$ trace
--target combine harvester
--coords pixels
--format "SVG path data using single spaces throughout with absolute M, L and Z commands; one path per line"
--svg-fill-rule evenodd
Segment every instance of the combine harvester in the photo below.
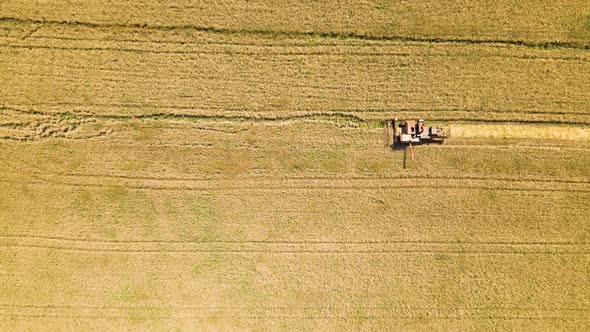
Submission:
M 413 144 L 417 145 L 434 143 L 441 144 L 444 142 L 445 138 L 448 138 L 450 134 L 450 129 L 439 126 L 425 126 L 423 118 L 416 121 L 409 121 L 403 120 L 398 123 L 398 118 L 388 121 L 393 131 L 393 148 L 396 149 L 402 147 L 404 149 L 409 146 L 411 158 L 414 162 L 414 157 Z

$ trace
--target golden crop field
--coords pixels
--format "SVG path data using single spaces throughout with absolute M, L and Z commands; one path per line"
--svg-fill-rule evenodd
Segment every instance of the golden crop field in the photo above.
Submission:
M 286 1 L 282 0 L 176 1 L 5 0 L 0 3 L 0 331 L 194 331 L 388 330 L 421 331 L 586 331 L 590 329 L 590 1 L 473 1 Z M 391 149 L 387 119 L 417 119 L 450 127 L 452 136 L 443 143 L 415 147 L 415 161 L 410 161 L 406 150 Z

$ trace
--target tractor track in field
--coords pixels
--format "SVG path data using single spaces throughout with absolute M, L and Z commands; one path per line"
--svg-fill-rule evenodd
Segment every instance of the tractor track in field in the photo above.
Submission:
M 475 306 L 453 307 L 403 306 L 364 306 L 360 307 L 332 306 L 196 306 L 185 305 L 153 306 L 148 305 L 140 306 L 126 306 L 52 305 L 35 305 L 2 303 L 0 307 L 0 316 L 56 318 L 91 318 L 114 319 L 130 319 L 128 311 L 133 310 L 136 318 L 147 319 L 182 319 L 227 318 L 254 319 L 269 318 L 296 319 L 377 319 L 384 318 L 413 319 L 420 317 L 431 319 L 491 319 L 558 320 L 583 320 L 588 319 L 585 315 L 589 309 L 583 308 L 505 307 L 479 307 Z M 161 314 L 162 310 L 174 310 L 175 313 Z M 359 315 L 357 310 L 363 310 L 364 314 Z
M 319 309 L 330 310 L 348 310 L 354 308 L 349 306 L 282 306 L 278 305 L 274 306 L 209 306 L 171 305 L 153 306 L 155 305 L 89 305 L 85 304 L 81 305 L 53 304 L 28 304 L 0 303 L 0 307 L 28 308 L 45 309 L 71 309 L 75 310 L 86 309 L 142 309 L 146 310 L 169 309 L 249 309 L 254 310 L 258 309 L 269 310 L 297 309 L 306 310 L 315 310 Z M 519 306 L 509 307 L 505 306 L 489 307 L 466 306 L 460 307 L 449 307 L 445 310 L 506 310 L 529 311 L 588 311 L 590 308 L 552 307 L 525 307 Z M 397 307 L 395 306 L 376 305 L 374 306 L 363 306 L 362 309 L 406 310 L 410 309 L 421 310 L 441 310 L 441 307 L 431 306 L 414 306 L 410 305 Z
M 242 241 L 230 242 L 226 241 L 214 242 L 111 242 L 50 240 L 37 237 L 28 238 L 24 237 L 8 237 L 0 236 L 0 248 L 21 248 L 80 252 L 144 253 L 217 253 L 242 255 L 247 254 L 373 254 L 435 254 L 494 255 L 590 255 L 590 243 L 560 244 L 492 244 L 471 242 L 467 243 L 433 242 L 408 242 L 350 243 L 284 242 L 258 242 Z
M 545 317 L 539 316 L 519 316 L 513 315 L 491 316 L 488 314 L 482 314 L 469 316 L 457 317 L 446 316 L 432 317 L 427 314 L 423 316 L 419 316 L 415 314 L 401 315 L 381 315 L 359 316 L 359 314 L 334 316 L 332 315 L 249 315 L 249 316 L 230 314 L 226 315 L 198 315 L 176 316 L 160 316 L 152 315 L 148 316 L 128 315 L 106 316 L 108 315 L 69 315 L 59 314 L 49 315 L 44 313 L 38 314 L 34 314 L 0 313 L 0 316 L 35 318 L 41 318 L 46 319 L 50 318 L 59 319 L 95 319 L 99 320 L 103 319 L 142 320 L 189 320 L 212 319 L 235 319 L 239 320 L 256 319 L 288 319 L 329 320 L 357 320 L 378 319 L 390 319 L 413 320 L 419 319 L 450 320 L 531 320 L 531 321 L 542 320 L 558 321 L 562 320 L 571 321 L 590 320 L 589 318 L 576 316 Z
M 332 109 L 319 112 L 311 112 L 307 110 L 294 110 L 280 114 L 273 114 L 265 110 L 253 110 L 242 108 L 211 108 L 210 111 L 245 112 L 253 112 L 258 116 L 228 115 L 209 115 L 163 112 L 139 115 L 131 114 L 108 114 L 73 112 L 68 110 L 64 111 L 46 111 L 33 109 L 40 107 L 54 107 L 67 108 L 84 107 L 137 109 L 190 111 L 201 110 L 201 108 L 188 105 L 165 105 L 106 103 L 73 103 L 69 102 L 53 103 L 20 104 L 16 106 L 0 106 L 0 110 L 5 110 L 25 114 L 32 114 L 53 116 L 57 115 L 102 118 L 107 119 L 139 119 L 156 118 L 217 119 L 254 120 L 267 121 L 326 116 L 335 118 L 342 117 L 362 122 L 373 122 L 378 121 L 373 119 L 365 119 L 354 114 L 371 113 L 385 114 L 398 113 L 425 113 L 429 112 L 442 113 L 479 113 L 484 112 L 488 113 L 509 114 L 558 115 L 566 116 L 571 115 L 590 115 L 590 111 L 542 111 L 526 109 L 449 108 L 395 108 L 369 109 Z M 496 119 L 473 119 L 463 119 L 457 121 L 489 122 L 496 122 Z M 499 120 L 503 122 L 519 123 L 524 121 L 519 120 L 507 121 Z M 300 87 L 307 87 L 305 84 Z M 296 113 L 309 112 L 302 114 Z
M 460 144 L 455 143 L 445 142 L 446 143 L 435 148 L 461 149 L 476 149 L 497 150 L 506 149 L 529 150 L 565 151 L 573 151 L 586 152 L 590 151 L 590 147 L 586 148 L 582 147 L 574 147 L 559 145 L 516 145 L 494 144 L 485 145 L 483 144 L 464 143 Z M 160 142 L 138 143 L 128 139 L 121 139 L 111 138 L 113 139 L 109 142 L 118 147 L 125 147 L 134 148 L 141 151 L 144 150 L 148 150 L 154 147 L 161 147 L 185 149 L 214 149 L 218 147 L 213 142 L 197 142 L 193 143 L 189 142 L 177 142 L 173 143 L 169 142 Z M 236 145 L 234 149 L 245 149 L 256 150 L 261 148 L 247 145 Z M 190 128 L 184 128 L 184 130 L 190 130 Z M 200 130 L 200 128 L 194 128 Z M 196 150 L 194 153 L 197 154 Z M 227 131 L 223 133 L 228 133 Z M 15 140 L 19 141 L 23 140 Z
M 186 46 L 184 45 L 246 47 L 259 47 L 266 48 L 268 52 L 260 51 L 241 52 L 229 51 L 219 51 L 195 50 L 175 51 L 136 49 L 113 47 L 107 48 L 108 50 L 152 53 L 159 54 L 204 54 L 221 55 L 226 54 L 249 55 L 295 55 L 352 56 L 375 56 L 424 57 L 470 57 L 493 58 L 509 58 L 527 60 L 545 60 L 590 62 L 587 58 L 571 56 L 546 56 L 524 55 L 480 54 L 465 54 L 429 53 L 393 52 L 384 52 L 366 51 L 368 52 L 338 50 L 338 48 L 363 49 L 396 47 L 398 45 L 382 43 L 372 45 L 354 44 L 339 44 L 335 43 L 311 45 L 305 42 L 293 43 L 280 42 L 269 44 L 260 43 L 259 41 L 248 43 L 231 42 L 197 41 L 184 40 L 178 41 L 166 40 L 110 38 L 67 37 L 46 35 L 42 36 L 34 36 L 30 35 L 20 39 L 74 41 L 85 41 L 94 42 L 144 44 Z M 271 48 L 302 48 L 306 49 L 325 48 L 328 50 L 321 51 L 275 52 Z M 97 49 L 91 48 L 89 50 L 104 50 L 104 48 Z M 70 48 L 74 50 L 81 50 L 78 48 Z M 17 45 L 25 47 L 29 45 Z
M 98 188 L 110 188 L 117 187 L 140 190 L 171 190 L 212 192 L 261 191 L 283 191 L 306 190 L 353 191 L 376 190 L 406 190 L 406 188 L 400 188 L 400 180 L 418 179 L 419 178 L 383 179 L 373 184 L 353 185 L 349 184 L 359 180 L 347 181 L 342 184 L 334 184 L 332 180 L 327 183 L 322 184 L 304 183 L 300 180 L 290 180 L 276 181 L 275 185 L 255 183 L 245 186 L 242 179 L 242 184 L 230 185 L 211 185 L 209 181 L 178 181 L 184 185 L 170 185 L 171 180 L 160 179 L 156 180 L 149 180 L 153 184 L 137 183 L 125 183 L 109 184 L 102 181 L 93 183 L 80 181 L 74 176 L 68 176 L 64 179 L 56 179 L 40 175 L 29 174 L 29 177 L 39 181 L 0 179 L 1 182 L 10 183 L 49 184 L 75 187 Z M 590 190 L 584 187 L 576 188 L 555 188 L 555 183 L 548 183 L 549 187 L 538 187 L 539 183 L 532 181 L 507 181 L 532 185 L 532 187 L 507 187 L 499 185 L 495 186 L 484 185 L 454 185 L 443 183 L 430 183 L 428 188 L 435 188 L 443 190 L 486 190 L 516 192 L 557 192 L 581 194 L 589 194 Z M 309 180 L 305 182 L 317 182 L 317 180 Z M 235 183 L 240 181 L 233 180 L 228 182 Z M 454 178 L 450 183 L 457 182 Z M 468 181 L 475 181 L 472 179 L 464 179 Z M 571 184 L 586 184 L 585 182 Z M 392 183 L 395 179 L 399 183 Z M 385 181 L 391 182 L 386 185 Z
M 162 187 L 158 186 L 140 185 L 116 184 L 118 185 L 79 183 L 72 183 L 56 181 L 44 179 L 40 181 L 17 181 L 0 179 L 1 183 L 41 185 L 49 183 L 55 185 L 85 188 L 121 188 L 137 190 L 170 191 L 196 191 L 200 192 L 261 191 L 283 191 L 306 190 L 354 191 L 396 189 L 401 190 L 398 186 L 387 186 L 383 185 L 379 186 L 346 186 L 336 187 L 314 186 L 302 186 L 298 187 L 284 186 L 271 186 L 263 187 L 257 186 L 239 187 L 241 186 L 231 187 L 198 188 L 187 186 L 170 186 Z M 437 186 L 431 185 L 430 188 L 448 190 L 480 190 L 518 192 L 568 193 L 583 194 L 590 194 L 590 190 L 580 189 L 562 189 L 514 188 L 505 188 L 477 186 L 453 186 L 443 185 Z
M 171 105 L 145 105 L 103 104 L 87 105 L 72 103 L 51 104 L 44 107 L 51 107 L 70 108 L 69 110 L 57 111 L 35 110 L 27 107 L 38 107 L 42 105 L 27 105 L 23 107 L 0 106 L 0 110 L 9 111 L 22 114 L 75 119 L 95 119 L 117 121 L 134 120 L 182 120 L 195 122 L 201 120 L 247 122 L 281 122 L 297 120 L 310 120 L 326 118 L 336 120 L 347 120 L 362 124 L 384 123 L 385 120 L 373 118 L 381 114 L 380 118 L 389 118 L 396 114 L 410 113 L 415 114 L 428 114 L 433 121 L 481 124 L 510 124 L 569 125 L 573 126 L 590 124 L 590 120 L 566 120 L 554 119 L 548 120 L 534 119 L 522 119 L 522 115 L 543 116 L 573 116 L 590 117 L 590 112 L 580 112 L 566 111 L 552 112 L 525 110 L 520 111 L 488 109 L 484 110 L 472 109 L 412 109 L 408 108 L 392 109 L 364 109 L 360 110 L 344 109 L 337 109 L 321 111 L 297 110 L 288 111 L 281 114 L 274 114 L 270 111 L 242 109 L 217 109 L 226 114 L 219 114 L 215 115 L 202 113 L 202 109 L 189 106 Z M 148 114 L 102 114 L 85 111 L 81 112 L 72 111 L 71 108 L 89 106 L 94 107 L 128 109 L 171 110 L 183 111 L 182 113 L 166 112 L 152 112 Z M 505 115 L 506 119 L 481 118 L 473 115 L 483 113 Z M 469 116 L 448 116 L 453 113 L 462 114 L 469 114 Z M 208 109 L 206 113 L 213 112 L 216 108 Z M 518 120 L 514 117 L 509 115 L 519 116 Z M 194 114 L 195 110 L 202 114 Z
M 107 174 L 67 172 L 45 169 L 25 160 L 20 160 L 18 164 L 24 164 L 34 172 L 35 176 L 46 176 L 91 178 L 106 179 L 169 181 L 192 181 L 206 183 L 220 182 L 253 181 L 258 181 L 263 180 L 288 183 L 290 181 L 327 181 L 331 182 L 338 181 L 374 181 L 417 180 L 464 180 L 508 182 L 564 184 L 590 184 L 590 179 L 537 178 L 482 176 L 452 176 L 421 174 L 420 175 L 406 174 L 401 174 L 393 176 L 389 176 L 380 174 L 373 176 L 361 176 L 357 175 L 351 176 L 344 175 L 340 176 L 320 176 L 316 175 L 296 176 L 276 176 L 272 175 L 256 176 L 242 176 L 231 179 L 215 177 L 182 177 L 160 176 L 137 176 L 114 174 Z M 20 174 L 21 167 L 0 157 L 0 161 L 14 170 L 16 174 Z M 464 147 L 463 145 L 452 147 Z
M 473 245 L 498 246 L 529 246 L 533 247 L 538 246 L 590 246 L 590 242 L 580 241 L 474 241 L 414 240 L 335 240 L 331 241 L 321 240 L 176 240 L 154 239 L 132 240 L 101 239 L 83 238 L 60 236 L 47 236 L 31 234 L 0 234 L 0 239 L 19 239 L 35 241 L 40 240 L 56 241 L 60 242 L 73 243 L 79 242 L 82 243 L 115 244 L 201 244 L 206 245 L 210 244 L 227 245 L 259 244 L 262 245 L 448 245 L 452 246 Z
M 432 38 L 401 36 L 384 36 L 350 33 L 311 32 L 289 31 L 266 30 L 258 29 L 234 29 L 192 25 L 156 25 L 124 23 L 103 23 L 79 21 L 70 21 L 48 20 L 25 19 L 5 16 L 0 18 L 0 22 L 8 22 L 22 24 L 77 26 L 92 28 L 125 29 L 135 29 L 148 30 L 171 31 L 179 30 L 184 31 L 190 30 L 220 34 L 272 36 L 273 37 L 311 37 L 315 36 L 323 38 L 337 39 L 354 39 L 364 41 L 391 41 L 432 43 L 437 44 L 441 43 L 450 44 L 485 45 L 506 45 L 517 46 L 540 49 L 552 49 L 556 48 L 571 49 L 590 50 L 590 45 L 584 43 L 555 41 L 535 42 L 529 42 L 522 40 L 492 39 L 443 38 Z
M 559 179 L 509 178 L 485 176 L 402 175 L 393 177 L 381 176 L 356 176 L 347 178 L 341 177 L 314 176 L 308 177 L 282 177 L 276 176 L 264 177 L 265 183 L 260 183 L 261 177 L 254 176 L 231 179 L 186 177 L 160 177 L 73 173 L 58 172 L 39 168 L 23 160 L 32 171 L 27 174 L 25 179 L 0 179 L 0 181 L 10 183 L 24 183 L 39 184 L 48 183 L 75 187 L 108 188 L 115 186 L 133 189 L 146 190 L 183 190 L 212 191 L 237 191 L 316 190 L 374 190 L 378 189 L 401 190 L 400 185 L 406 182 L 420 179 L 425 180 L 431 180 L 430 187 L 444 189 L 477 190 L 558 192 L 568 192 L 582 194 L 590 193 L 588 186 L 590 180 L 584 179 Z M 21 167 L 0 158 L 1 162 L 20 174 Z M 118 183 L 114 186 L 109 180 L 127 181 Z M 462 181 L 463 185 L 456 185 L 457 181 Z M 559 184 L 562 188 L 556 187 Z
M 590 59 L 575 57 L 555 57 L 507 55 L 482 55 L 460 54 L 421 54 L 386 52 L 369 52 L 347 51 L 336 52 L 328 50 L 319 52 L 305 51 L 275 51 L 266 53 L 261 51 L 244 51 L 228 50 L 224 51 L 192 50 L 159 50 L 123 47 L 100 47 L 96 46 L 90 47 L 62 46 L 36 45 L 25 45 L 3 44 L 0 48 L 25 49 L 31 50 L 38 49 L 65 51 L 76 51 L 91 52 L 95 51 L 124 52 L 142 54 L 158 54 L 215 55 L 231 55 L 254 56 L 321 56 L 332 57 L 341 56 L 352 57 L 356 56 L 361 57 L 410 57 L 414 58 L 427 57 L 450 57 L 454 58 L 461 57 L 499 58 L 544 61 L 550 60 L 555 61 L 590 63 Z M 30 39 L 41 39 L 39 37 Z M 251 45 L 258 47 L 258 45 Z M 275 46 L 279 48 L 282 46 Z

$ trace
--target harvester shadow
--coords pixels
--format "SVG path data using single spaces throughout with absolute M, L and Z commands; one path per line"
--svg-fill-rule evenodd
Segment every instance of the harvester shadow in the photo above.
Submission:
M 403 150 L 403 169 L 406 169 L 407 163 L 407 145 L 399 144 L 390 144 L 389 147 L 390 147 L 392 151 L 396 151 Z M 394 155 L 395 157 L 395 154 Z
M 406 169 L 407 155 L 407 147 L 404 147 L 403 150 L 404 150 L 403 159 L 403 169 Z
M 407 165 L 407 155 L 408 145 L 404 144 L 390 144 L 389 146 L 392 151 L 396 151 L 403 150 L 403 169 L 406 169 Z M 441 145 L 444 143 L 444 139 L 443 141 L 434 141 L 426 142 L 418 145 L 430 145 L 432 144 L 437 145 Z

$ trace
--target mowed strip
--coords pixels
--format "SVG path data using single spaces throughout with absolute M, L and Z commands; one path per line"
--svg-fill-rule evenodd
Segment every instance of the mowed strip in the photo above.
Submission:
M 110 28 L 57 24 L 39 24 L 2 21 L 5 33 L 0 51 L 4 62 L 1 89 L 3 106 L 21 111 L 110 115 L 145 115 L 154 114 L 211 116 L 254 116 L 263 117 L 319 114 L 348 114 L 376 119 L 394 116 L 423 117 L 435 120 L 476 120 L 578 123 L 585 124 L 589 122 L 590 96 L 586 87 L 590 85 L 590 64 L 587 51 L 575 49 L 547 49 L 498 44 L 463 44 L 396 41 L 369 41 L 322 36 L 286 36 L 275 38 L 254 34 L 242 34 L 188 30 L 170 32 L 138 27 L 133 28 L 117 27 Z

